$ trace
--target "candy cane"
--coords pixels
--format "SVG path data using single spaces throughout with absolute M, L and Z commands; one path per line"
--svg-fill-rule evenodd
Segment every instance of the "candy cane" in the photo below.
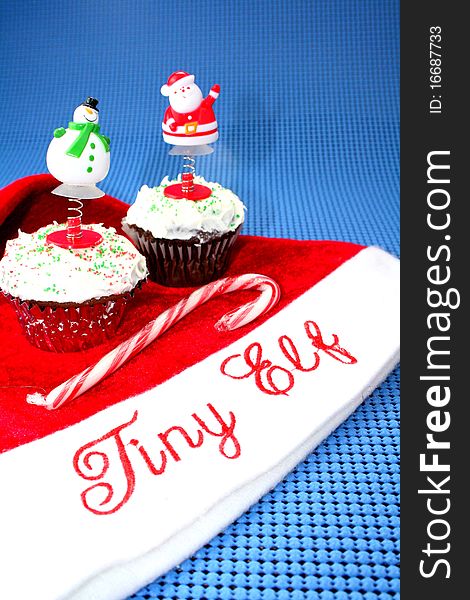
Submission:
M 36 393 L 27 396 L 27 402 L 43 406 L 50 410 L 56 409 L 66 402 L 76 398 L 115 371 L 186 315 L 209 300 L 213 297 L 240 290 L 257 289 L 262 293 L 254 300 L 225 314 L 214 326 L 219 331 L 230 331 L 246 325 L 275 306 L 280 299 L 280 287 L 274 280 L 259 274 L 247 274 L 235 277 L 228 277 L 208 284 L 198 289 L 148 323 L 137 333 L 119 345 L 94 364 L 57 387 L 46 396 Z

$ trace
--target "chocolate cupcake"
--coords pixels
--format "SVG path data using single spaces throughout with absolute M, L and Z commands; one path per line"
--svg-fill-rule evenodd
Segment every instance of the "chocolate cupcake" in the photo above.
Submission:
M 123 228 L 146 258 L 151 279 L 160 284 L 173 287 L 198 286 L 222 277 L 228 266 L 233 247 L 244 221 L 245 207 L 239 198 L 231 191 L 216 183 L 207 182 L 201 177 L 196 177 L 194 181 L 210 188 L 212 194 L 203 200 L 173 199 L 164 195 L 164 189 L 169 185 L 176 183 L 165 178 L 158 187 L 152 188 L 144 185 L 141 189 L 123 221 Z
M 146 278 L 148 274 L 144 258 L 127 239 L 120 235 L 112 228 L 106 228 L 101 225 L 85 225 L 82 229 L 92 229 L 103 235 L 103 240 L 99 245 L 84 249 L 65 249 L 46 242 L 46 235 L 64 226 L 54 224 L 42 228 L 31 235 L 20 231 L 17 238 L 7 242 L 5 253 L 0 263 L 0 289 L 15 307 L 18 318 L 29 341 L 34 345 L 44 350 L 63 352 L 83 350 L 101 343 L 112 337 L 135 290 Z

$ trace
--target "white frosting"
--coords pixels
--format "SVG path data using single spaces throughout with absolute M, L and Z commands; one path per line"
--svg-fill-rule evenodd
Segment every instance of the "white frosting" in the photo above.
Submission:
M 171 181 L 166 176 L 158 187 L 152 188 L 145 185 L 140 190 L 134 203 L 129 209 L 127 215 L 123 221 L 123 225 L 135 225 L 151 233 L 155 238 L 176 239 L 188 239 L 202 232 L 221 234 L 235 230 L 244 220 L 244 213 L 246 209 L 241 200 L 230 190 L 223 188 L 220 184 L 206 181 L 201 177 L 195 177 L 195 183 L 206 185 L 212 190 L 211 196 L 205 200 L 194 201 L 183 199 L 176 200 L 166 197 L 163 192 L 169 184 L 177 183 L 177 180 Z
M 0 289 L 13 296 L 25 300 L 81 303 L 96 298 L 124 293 L 132 290 L 148 274 L 145 259 L 125 237 L 117 234 L 115 228 L 107 228 L 97 224 L 83 226 L 84 229 L 91 228 L 103 236 L 103 242 L 95 247 L 77 250 L 65 249 L 46 243 L 47 234 L 65 226 L 55 223 L 40 229 L 31 235 L 20 231 L 18 237 L 7 242 L 4 256 L 0 262 Z

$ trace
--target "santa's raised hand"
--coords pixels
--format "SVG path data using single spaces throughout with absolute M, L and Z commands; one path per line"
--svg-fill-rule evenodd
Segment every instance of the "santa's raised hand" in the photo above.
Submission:
M 218 127 L 212 107 L 220 92 L 220 86 L 216 84 L 212 86 L 208 96 L 204 99 L 200 88 L 194 83 L 194 76 L 183 71 L 178 71 L 171 74 L 166 84 L 161 87 L 161 93 L 169 98 L 170 105 L 166 110 L 162 124 L 163 136 L 164 141 L 172 145 L 193 146 L 214 143 L 218 138 Z

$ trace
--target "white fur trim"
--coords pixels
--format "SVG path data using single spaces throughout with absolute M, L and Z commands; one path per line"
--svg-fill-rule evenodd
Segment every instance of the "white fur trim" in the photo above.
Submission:
M 195 76 L 193 75 L 188 75 L 179 79 L 170 86 L 169 87 L 166 83 L 161 87 L 161 91 L 162 95 L 167 96 L 169 96 L 174 87 L 175 86 L 179 86 L 185 84 L 193 84 L 194 82 Z
M 175 136 L 168 133 L 163 132 L 163 139 L 166 143 L 175 145 L 180 146 L 197 146 L 214 143 L 218 140 L 218 131 L 214 132 L 214 133 L 202 136 Z
M 170 85 L 170 90 L 176 85 L 189 84 L 193 84 L 194 82 L 195 76 L 193 75 L 189 75 L 187 76 L 182 78 L 178 80 L 171 86 Z

